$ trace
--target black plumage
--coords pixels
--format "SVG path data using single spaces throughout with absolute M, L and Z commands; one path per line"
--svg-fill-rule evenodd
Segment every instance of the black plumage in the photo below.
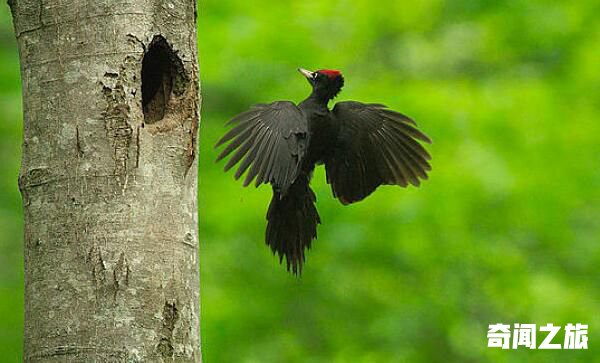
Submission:
M 430 139 L 418 129 L 414 120 L 381 104 L 367 104 L 354 101 L 338 102 L 331 111 L 327 103 L 339 93 L 345 81 L 339 70 L 323 70 L 312 72 L 300 69 L 313 88 L 309 97 L 297 105 L 288 101 L 279 101 L 268 104 L 259 104 L 231 119 L 226 125 L 233 127 L 219 140 L 216 146 L 226 145 L 217 160 L 232 155 L 225 166 L 226 171 L 239 163 L 235 178 L 239 178 L 245 173 L 244 187 L 254 180 L 256 187 L 265 182 L 272 185 L 273 195 L 267 214 L 266 242 L 282 262 L 285 257 L 287 268 L 295 274 L 301 273 L 306 251 L 317 236 L 317 226 L 321 222 L 315 205 L 316 197 L 309 185 L 313 170 L 317 164 L 325 164 L 327 181 L 331 185 L 334 196 L 343 204 L 354 203 L 367 197 L 380 185 L 419 186 L 422 178 L 427 180 L 431 157 L 420 142 L 431 143 Z

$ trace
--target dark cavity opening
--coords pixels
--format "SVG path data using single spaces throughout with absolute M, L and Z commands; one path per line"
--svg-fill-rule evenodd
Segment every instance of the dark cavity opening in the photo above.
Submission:
M 168 111 L 168 106 L 171 99 L 172 95 L 179 96 L 183 94 L 186 81 L 185 71 L 181 60 L 176 53 L 168 43 L 164 37 L 156 35 L 151 42 L 144 56 L 142 63 L 142 105 L 145 123 L 153 123 L 162 120 Z

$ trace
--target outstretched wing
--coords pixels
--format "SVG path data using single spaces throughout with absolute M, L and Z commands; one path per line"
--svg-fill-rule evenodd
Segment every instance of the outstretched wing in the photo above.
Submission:
M 308 128 L 306 119 L 300 109 L 290 101 L 279 101 L 268 104 L 259 104 L 254 106 L 249 110 L 236 116 L 226 124 L 233 127 L 218 142 L 215 147 L 228 143 L 217 159 L 217 162 L 228 155 L 234 153 L 225 166 L 225 172 L 241 161 L 234 177 L 238 179 L 248 170 L 244 182 L 244 186 L 249 185 L 254 179 L 257 187 L 263 183 L 271 183 L 283 196 L 297 176 L 305 153 L 308 141 Z
M 365 104 L 358 102 L 349 101 L 337 103 L 332 111 L 334 120 L 338 128 L 338 137 L 332 156 L 325 163 L 328 183 L 332 186 L 333 193 L 344 205 L 362 200 L 374 191 L 380 184 L 393 184 L 405 187 L 409 184 L 420 186 L 420 179 L 428 179 L 427 173 L 431 168 L 428 162 L 431 158 L 429 154 L 417 140 L 431 144 L 430 139 L 416 128 L 416 123 L 411 119 L 380 104 Z

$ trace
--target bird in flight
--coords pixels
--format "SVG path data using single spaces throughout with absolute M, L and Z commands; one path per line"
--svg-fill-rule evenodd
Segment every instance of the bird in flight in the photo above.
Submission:
M 267 104 L 258 104 L 232 118 L 227 124 L 231 129 L 217 142 L 216 147 L 226 145 L 218 157 L 218 161 L 232 154 L 225 166 L 225 171 L 240 163 L 234 175 L 237 180 L 245 173 L 244 187 L 254 182 L 257 187 L 264 183 L 272 184 L 273 194 L 267 213 L 266 243 L 278 256 L 281 263 L 285 257 L 287 269 L 297 275 L 301 273 L 306 251 L 317 236 L 317 226 L 321 221 L 315 205 L 316 197 L 309 184 L 316 165 L 325 164 L 327 183 L 331 185 L 333 195 L 344 205 L 360 201 L 369 195 L 380 185 L 419 186 L 421 179 L 427 179 L 431 157 L 420 142 L 431 143 L 430 138 L 417 129 L 416 123 L 412 119 L 381 104 L 352 101 L 337 102 L 331 111 L 327 104 L 342 90 L 344 79 L 340 71 L 325 69 L 312 72 L 301 68 L 299 72 L 305 76 L 312 88 L 311 94 L 297 105 L 289 101 L 278 101 Z

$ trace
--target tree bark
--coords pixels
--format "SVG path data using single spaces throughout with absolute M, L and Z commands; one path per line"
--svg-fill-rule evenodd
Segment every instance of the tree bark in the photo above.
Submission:
M 25 223 L 25 305 L 24 360 L 28 362 L 200 362 L 197 208 L 197 134 L 199 119 L 199 101 L 196 34 L 196 5 L 194 0 L 99 0 L 95 1 L 55 0 L 11 0 L 11 8 L 20 52 L 24 115 L 23 155 L 19 183 L 23 199 Z

